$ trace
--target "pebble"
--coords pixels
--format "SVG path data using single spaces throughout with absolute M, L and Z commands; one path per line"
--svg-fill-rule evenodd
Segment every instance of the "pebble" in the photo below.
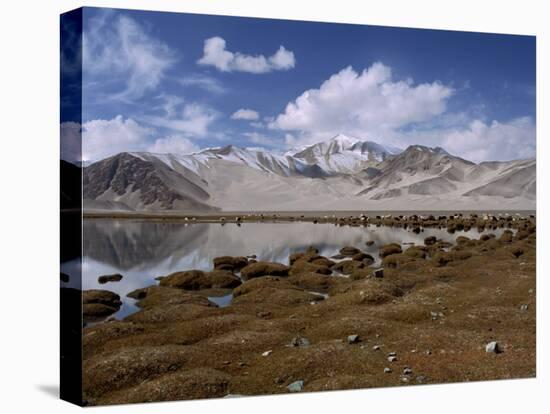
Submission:
M 271 350 L 269 350 L 264 352 L 263 351 L 262 356 L 266 357 L 270 355 L 273 351 Z
M 390 352 L 387 354 L 390 358 L 392 356 L 396 356 L 397 355 L 396 352 Z
M 359 336 L 360 335 L 354 334 L 353 335 L 349 335 L 347 338 L 347 342 L 350 344 L 352 344 L 356 343 L 360 341 Z
M 287 388 L 290 392 L 299 392 L 303 390 L 304 384 L 303 380 L 298 380 L 288 385 Z
M 393 362 L 397 361 L 397 357 L 395 356 L 389 356 L 388 359 L 389 362 Z
M 502 352 L 498 343 L 499 342 L 493 341 L 491 342 L 490 342 L 486 345 L 485 349 L 487 353 L 498 353 Z
M 293 338 L 290 344 L 290 346 L 297 347 L 306 347 L 310 345 L 310 343 L 308 339 L 303 337 L 297 337 Z
M 405 367 L 403 370 L 403 374 L 406 375 L 411 375 L 412 373 L 412 369 L 408 367 Z
M 381 350 L 379 349 L 381 348 L 380 345 L 375 345 L 371 348 L 375 351 Z
M 520 306 L 520 310 L 524 311 L 528 310 L 529 306 L 528 304 L 523 304 Z
M 382 268 L 378 268 L 373 271 L 373 276 L 376 278 L 383 278 L 384 276 L 384 269 Z
M 384 368 L 384 373 L 390 373 L 392 372 L 391 368 L 387 367 Z

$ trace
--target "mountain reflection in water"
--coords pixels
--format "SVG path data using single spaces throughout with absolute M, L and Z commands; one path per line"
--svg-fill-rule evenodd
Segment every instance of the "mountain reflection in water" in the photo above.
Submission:
M 378 258 L 379 246 L 393 242 L 422 244 L 425 237 L 433 235 L 445 241 L 454 242 L 459 235 L 475 238 L 480 236 L 476 229 L 465 232 L 448 233 L 446 229 L 428 228 L 418 234 L 401 228 L 381 227 L 339 227 L 329 224 L 314 224 L 310 222 L 275 223 L 246 223 L 239 227 L 235 224 L 224 225 L 208 223 L 193 224 L 103 219 L 90 219 L 83 222 L 84 255 L 82 263 L 82 289 L 106 289 L 119 293 L 124 306 L 113 316 L 121 318 L 137 310 L 134 300 L 125 297 L 130 291 L 155 284 L 155 277 L 178 271 L 193 269 L 211 270 L 214 257 L 227 255 L 232 256 L 256 255 L 259 260 L 288 263 L 288 255 L 311 246 L 316 247 L 321 255 L 329 257 L 337 253 L 344 246 L 354 246 Z M 120 273 L 125 277 L 119 282 L 100 285 L 97 280 L 100 275 Z M 70 275 L 75 271 L 78 261 L 62 263 L 62 271 Z M 504 229 L 498 229 L 485 232 L 500 235 Z M 368 240 L 375 242 L 370 246 L 365 246 Z

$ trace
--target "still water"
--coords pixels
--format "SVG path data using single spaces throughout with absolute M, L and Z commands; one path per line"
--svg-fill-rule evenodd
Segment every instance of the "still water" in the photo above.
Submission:
M 122 318 L 138 310 L 133 299 L 127 298 L 126 294 L 136 289 L 156 284 L 155 278 L 179 271 L 193 269 L 212 270 L 213 258 L 226 255 L 233 256 L 256 255 L 258 260 L 288 263 L 288 255 L 313 246 L 319 249 L 320 254 L 329 257 L 336 254 L 343 246 L 354 246 L 377 258 L 379 246 L 392 242 L 422 244 L 425 237 L 433 235 L 442 240 L 452 242 L 460 235 L 478 239 L 481 233 L 474 229 L 467 232 L 448 233 L 446 229 L 428 228 L 418 234 L 404 229 L 385 227 L 337 227 L 333 225 L 295 222 L 289 223 L 246 223 L 239 227 L 235 224 L 222 225 L 209 223 L 192 224 L 102 219 L 83 220 L 83 232 L 82 289 L 108 289 L 120 295 L 123 305 L 113 317 Z M 78 275 L 79 260 L 62 263 L 61 271 L 72 277 Z M 102 284 L 97 283 L 100 275 L 119 273 L 123 275 L 121 282 Z M 222 306 L 230 304 L 230 296 L 212 299 Z M 489 231 L 499 237 L 503 229 Z M 374 241 L 375 245 L 365 246 L 368 240 Z M 73 281 L 64 285 L 70 287 Z

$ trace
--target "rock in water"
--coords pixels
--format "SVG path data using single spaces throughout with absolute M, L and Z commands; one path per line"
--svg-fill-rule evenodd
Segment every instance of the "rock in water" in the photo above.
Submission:
M 118 274 L 104 275 L 100 276 L 98 279 L 99 284 L 105 284 L 109 282 L 117 282 L 121 280 L 122 280 L 123 276 L 122 275 L 117 273 Z
M 499 345 L 498 342 L 494 341 L 487 343 L 485 350 L 486 349 L 487 354 L 488 353 L 498 353 L 502 352 L 502 350 Z
M 354 247 L 350 246 L 345 246 L 347 247 L 344 247 L 339 251 L 342 256 L 350 257 L 362 252 L 360 250 Z
M 304 384 L 303 380 L 298 380 L 288 385 L 287 388 L 290 392 L 299 392 L 303 390 Z

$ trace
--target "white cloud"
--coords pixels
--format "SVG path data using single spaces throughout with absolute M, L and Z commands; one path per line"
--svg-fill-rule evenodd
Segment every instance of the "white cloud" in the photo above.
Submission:
M 206 106 L 196 103 L 184 104 L 183 108 L 179 111 L 174 110 L 171 114 L 165 117 L 157 116 L 145 116 L 141 119 L 152 125 L 159 127 L 167 128 L 184 134 L 184 135 L 196 137 L 203 137 L 207 135 L 209 126 L 214 122 L 218 115 L 216 111 Z
M 536 127 L 531 117 L 522 117 L 503 123 L 494 120 L 489 124 L 476 120 L 472 121 L 467 128 L 449 131 L 445 131 L 438 140 L 441 146 L 451 153 L 475 162 L 490 160 L 508 160 L 532 158 L 536 156 Z
M 238 120 L 244 120 L 255 121 L 259 119 L 259 114 L 258 112 L 251 109 L 249 109 L 241 108 L 235 112 L 231 115 L 231 119 Z
M 124 87 L 110 96 L 127 102 L 141 97 L 147 92 L 155 89 L 164 77 L 166 72 L 175 61 L 175 54 L 167 45 L 151 36 L 133 19 L 126 16 L 107 12 L 96 17 L 87 27 L 83 35 L 83 75 L 85 82 L 91 82 L 96 78 L 105 83 L 115 80 L 124 81 Z
M 217 36 L 205 40 L 204 45 L 204 55 L 196 62 L 201 65 L 208 65 L 216 67 L 219 71 L 226 72 L 238 71 L 257 74 L 266 73 L 277 70 L 287 70 L 292 69 L 295 65 L 295 60 L 294 53 L 286 49 L 282 45 L 270 58 L 263 55 L 248 55 L 238 52 L 231 52 L 226 49 L 226 41 L 222 38 Z
M 227 90 L 222 84 L 219 80 L 205 75 L 197 74 L 192 74 L 179 79 L 179 83 L 183 86 L 188 87 L 188 86 L 197 87 L 205 90 L 209 92 L 217 94 L 221 94 L 227 92 Z
M 82 157 L 84 161 L 94 161 L 114 155 L 121 152 L 134 151 L 141 151 L 145 150 L 154 136 L 156 130 L 141 125 L 131 118 L 124 119 L 120 114 L 111 120 L 96 119 L 84 123 L 82 127 Z
M 122 152 L 128 152 L 145 151 L 159 153 L 168 153 L 187 154 L 198 151 L 199 147 L 189 138 L 179 134 L 170 135 L 158 138 L 158 133 L 156 129 L 144 126 L 135 120 L 119 115 L 110 120 L 98 119 L 85 122 L 82 127 L 82 160 L 87 161 L 97 161 Z M 79 123 L 64 123 L 61 130 L 66 132 L 66 139 L 73 137 L 75 133 L 79 130 Z M 63 158 L 71 161 L 72 159 Z
M 359 73 L 352 68 L 348 67 L 333 75 L 317 89 L 311 89 L 306 91 L 292 102 L 288 103 L 284 112 L 280 114 L 270 124 L 271 128 L 299 132 L 301 142 L 316 142 L 340 133 L 372 138 L 384 136 L 407 125 L 428 120 L 444 112 L 447 100 L 453 93 L 452 89 L 437 82 L 414 85 L 411 80 L 393 81 L 391 69 L 381 63 L 376 63 Z
M 200 148 L 188 139 L 180 135 L 172 135 L 166 137 L 157 139 L 154 144 L 148 147 L 148 152 L 159 153 L 170 153 L 183 155 L 193 153 L 198 151 Z

